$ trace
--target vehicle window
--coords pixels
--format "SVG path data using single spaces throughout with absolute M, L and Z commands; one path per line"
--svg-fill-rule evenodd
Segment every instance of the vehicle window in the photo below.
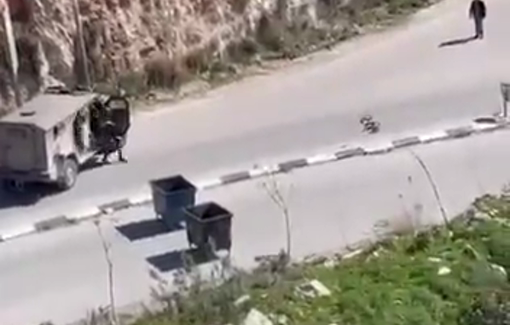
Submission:
M 112 99 L 108 104 L 109 107 L 113 109 L 125 109 L 126 107 L 126 103 L 124 100 L 118 99 Z
M 55 139 L 63 132 L 65 128 L 65 124 L 63 123 L 58 123 L 53 129 L 53 135 Z

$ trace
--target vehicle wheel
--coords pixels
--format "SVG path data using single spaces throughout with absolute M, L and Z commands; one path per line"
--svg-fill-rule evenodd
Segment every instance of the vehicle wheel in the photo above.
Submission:
M 18 193 L 23 192 L 24 188 L 24 184 L 22 183 L 17 183 L 16 181 L 8 179 L 2 181 L 2 187 L 5 192 L 12 193 Z
M 5 179 L 6 180 L 2 180 L 1 184 L 2 188 L 5 192 L 12 192 L 13 190 L 13 182 L 14 181 Z
M 75 185 L 77 179 L 78 171 L 78 166 L 75 160 L 69 158 L 64 160 L 59 178 L 57 182 L 57 185 L 60 190 L 67 190 L 71 188 Z

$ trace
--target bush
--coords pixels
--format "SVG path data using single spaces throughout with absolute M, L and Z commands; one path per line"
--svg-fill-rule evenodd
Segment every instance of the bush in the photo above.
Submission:
M 180 87 L 185 81 L 189 79 L 189 73 L 180 58 L 171 59 L 165 56 L 161 55 L 149 60 L 145 65 L 145 74 L 147 82 L 147 86 L 151 88 L 157 88 L 176 89 Z
M 130 72 L 119 76 L 118 84 L 120 88 L 124 90 L 128 96 L 136 98 L 147 93 L 149 89 L 145 74 L 140 72 Z
M 332 265 L 326 265 L 327 258 L 315 263 L 298 265 L 292 264 L 285 253 L 259 259 L 263 262 L 256 270 L 249 274 L 237 271 L 234 277 L 225 277 L 216 290 L 196 277 L 192 285 L 180 287 L 179 293 L 158 299 L 164 303 L 164 311 L 139 319 L 136 325 L 169 325 L 238 324 L 249 309 L 255 308 L 270 316 L 276 324 L 329 324 L 333 323 L 357 325 L 510 325 L 510 285 L 505 273 L 498 265 L 508 268 L 510 264 L 510 228 L 502 218 L 510 205 L 505 199 L 490 198 L 492 214 L 500 218 L 475 219 L 476 213 L 468 213 L 452 221 L 447 227 L 443 225 L 420 231 L 413 230 L 371 245 L 361 253 L 349 259 L 336 259 Z M 331 294 L 323 297 L 304 297 L 296 290 L 311 279 L 317 279 L 327 287 Z M 237 304 L 238 297 L 249 295 L 248 302 Z M 487 201 L 477 201 L 478 206 L 483 202 L 487 208 Z M 192 274 L 192 268 L 186 268 Z
M 463 312 L 459 319 L 459 325 L 510 325 L 510 302 L 508 292 L 492 292 L 490 293 L 476 296 L 468 309 Z
M 292 59 L 322 48 L 329 48 L 335 43 L 359 34 L 363 26 L 389 21 L 396 16 L 430 4 L 433 0 L 356 0 L 347 2 L 342 0 L 320 0 L 316 8 L 319 25 L 313 24 L 305 11 L 298 13 L 298 17 L 289 22 L 282 18 L 286 6 L 280 3 L 278 13 L 264 13 L 260 20 L 255 34 L 230 42 L 220 55 L 217 42 L 212 42 L 205 47 L 181 56 L 171 57 L 162 53 L 154 56 L 146 62 L 142 72 L 129 72 L 119 77 L 119 82 L 130 96 L 137 97 L 147 94 L 152 89 L 160 89 L 179 90 L 182 85 L 198 77 L 212 83 L 223 82 L 238 74 L 239 70 L 236 64 L 246 65 L 252 63 L 255 56 L 259 59 Z M 233 11 L 240 13 L 245 12 L 247 0 L 231 0 Z

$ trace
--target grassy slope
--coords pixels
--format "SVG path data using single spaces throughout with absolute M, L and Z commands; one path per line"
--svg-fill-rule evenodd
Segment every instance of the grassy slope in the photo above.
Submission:
M 509 290 L 507 279 L 494 265 L 499 265 L 510 271 L 510 226 L 503 221 L 510 219 L 510 204 L 503 198 L 494 199 L 486 198 L 476 203 L 486 213 L 489 209 L 496 217 L 489 220 L 458 219 L 447 229 L 443 227 L 415 235 L 406 235 L 379 243 L 357 257 L 337 263 L 334 267 L 322 265 L 287 266 L 284 271 L 270 272 L 266 269 L 257 270 L 254 274 L 244 274 L 216 290 L 207 290 L 197 286 L 187 293 L 190 297 L 179 302 L 179 311 L 169 307 L 164 312 L 140 318 L 135 325 L 172 325 L 237 324 L 251 307 L 279 317 L 286 324 L 350 324 L 354 325 L 419 324 L 460 324 L 465 325 L 510 324 Z M 256 47 L 258 51 L 270 56 L 297 57 L 315 49 L 320 42 L 330 44 L 354 35 L 345 29 L 341 34 L 330 33 L 326 31 L 308 30 L 302 33 L 273 24 L 270 32 Z M 350 25 L 370 26 L 376 24 L 385 24 L 434 2 L 426 0 L 361 0 L 349 10 L 343 9 L 330 19 L 337 19 L 348 12 L 351 17 Z M 295 287 L 306 279 L 317 278 L 333 292 L 333 296 L 309 300 L 301 298 L 295 293 Z M 229 64 L 212 61 L 200 72 L 212 81 L 228 69 Z M 250 301 L 238 308 L 232 303 L 245 293 L 251 297 Z M 496 318 L 495 323 L 483 322 L 480 318 Z M 449 274 L 439 275 L 439 270 L 447 270 Z M 251 62 L 241 55 L 242 63 Z
M 213 291 L 206 290 L 193 292 L 179 313 L 168 311 L 140 319 L 136 325 L 221 324 L 237 324 L 250 308 L 254 307 L 286 324 L 296 324 L 407 325 L 458 324 L 467 325 L 510 324 L 510 287 L 505 271 L 510 273 L 510 200 L 503 196 L 498 198 L 486 197 L 477 201 L 474 210 L 456 219 L 448 227 L 442 226 L 418 233 L 403 235 L 379 242 L 353 258 L 289 267 L 274 273 L 264 270 L 259 270 L 253 274 L 240 277 L 234 281 Z M 331 290 L 333 295 L 311 299 L 306 299 L 295 293 L 297 285 L 311 279 L 318 279 Z M 237 308 L 233 302 L 243 294 L 248 294 L 252 299 Z

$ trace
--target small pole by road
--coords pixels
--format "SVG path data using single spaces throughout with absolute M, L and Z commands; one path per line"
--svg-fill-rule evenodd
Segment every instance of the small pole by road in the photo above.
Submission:
M 18 78 L 19 60 L 16 46 L 16 42 L 12 25 L 10 14 L 9 6 L 7 1 L 3 1 L 3 3 L 0 3 L 0 9 L 2 12 L 2 19 L 5 30 L 5 34 L 8 52 L 8 57 L 9 69 L 11 76 L 15 98 L 16 105 L 18 108 L 22 106 L 22 100 L 20 92 Z
M 427 166 L 420 156 L 413 151 L 414 150 L 408 149 L 409 152 L 418 163 L 425 174 L 430 185 L 432 189 L 442 217 L 444 225 L 449 229 L 449 222 L 448 217 L 440 196 L 438 188 Z
M 508 102 L 510 99 L 510 83 L 500 83 L 500 88 L 503 102 L 502 113 L 502 117 L 506 119 L 507 117 L 508 119 Z

